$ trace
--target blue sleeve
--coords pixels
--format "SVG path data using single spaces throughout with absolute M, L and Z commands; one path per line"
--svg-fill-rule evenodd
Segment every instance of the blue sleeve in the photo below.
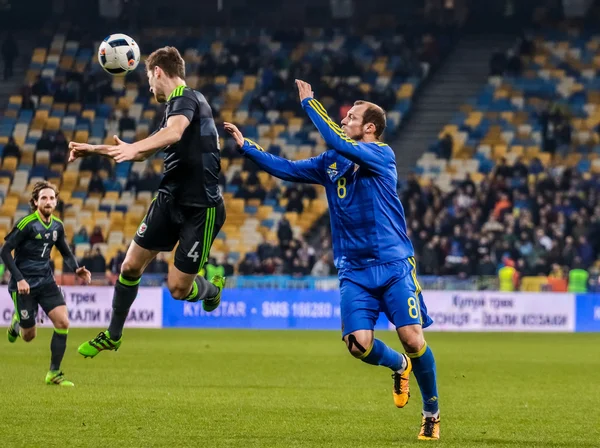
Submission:
M 378 142 L 368 143 L 358 142 L 349 138 L 343 131 L 327 114 L 326 109 L 315 99 L 311 98 L 307 98 L 302 101 L 303 107 L 329 147 L 348 159 L 378 174 L 385 174 L 387 168 L 389 164 L 390 152 L 386 144 Z
M 253 161 L 262 169 L 268 173 L 276 177 L 286 181 L 323 184 L 324 180 L 323 178 L 325 171 L 323 167 L 323 161 L 324 153 L 318 156 L 303 160 L 297 161 L 291 161 L 274 155 L 264 151 L 262 147 L 251 140 L 245 139 L 244 145 L 239 150 L 240 152 Z

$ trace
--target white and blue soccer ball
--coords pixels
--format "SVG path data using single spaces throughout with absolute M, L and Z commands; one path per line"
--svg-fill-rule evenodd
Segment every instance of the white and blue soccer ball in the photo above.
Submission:
M 124 34 L 112 34 L 105 38 L 99 46 L 98 55 L 99 62 L 103 69 L 110 74 L 116 76 L 123 76 L 132 71 L 138 66 L 140 59 L 140 49 L 136 42 L 130 37 Z

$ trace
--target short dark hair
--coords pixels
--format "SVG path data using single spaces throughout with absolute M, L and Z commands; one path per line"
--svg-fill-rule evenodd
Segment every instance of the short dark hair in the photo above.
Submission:
M 47 188 L 52 189 L 55 193 L 57 198 L 59 194 L 59 189 L 53 184 L 47 181 L 38 181 L 34 186 L 30 200 L 30 206 L 32 210 L 37 210 L 37 207 L 35 203 L 39 200 L 39 195 L 42 190 Z
M 367 109 L 365 111 L 363 115 L 363 124 L 370 123 L 374 124 L 375 128 L 375 137 L 379 139 L 383 133 L 386 127 L 386 114 L 383 108 L 373 103 L 367 101 L 359 100 L 354 103 L 355 106 L 360 105 L 367 105 Z
M 145 62 L 147 71 L 151 71 L 158 66 L 165 72 L 168 77 L 172 78 L 174 77 L 185 78 L 185 63 L 177 48 L 170 46 L 166 46 L 155 51 L 149 55 Z

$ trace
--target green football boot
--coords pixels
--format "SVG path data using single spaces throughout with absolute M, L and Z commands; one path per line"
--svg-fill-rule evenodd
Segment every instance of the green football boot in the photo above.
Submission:
M 226 281 L 225 277 L 218 275 L 214 275 L 210 281 L 213 285 L 217 287 L 218 291 L 217 295 L 212 298 L 205 298 L 203 301 L 203 307 L 204 311 L 208 312 L 212 312 L 220 305 L 222 292 L 225 286 Z
M 74 383 L 70 381 L 65 379 L 63 372 L 57 370 L 55 371 L 49 371 L 46 376 L 45 381 L 47 385 L 66 386 L 73 387 Z
M 110 335 L 108 331 L 104 332 L 100 332 L 94 339 L 85 342 L 80 345 L 78 349 L 79 353 L 86 358 L 89 357 L 93 358 L 100 352 L 104 350 L 118 350 L 122 342 L 122 338 L 116 341 L 110 338 Z
M 11 323 L 7 330 L 7 334 L 8 340 L 10 343 L 14 343 L 17 339 L 19 336 L 18 316 L 14 312 L 13 314 L 11 322 Z

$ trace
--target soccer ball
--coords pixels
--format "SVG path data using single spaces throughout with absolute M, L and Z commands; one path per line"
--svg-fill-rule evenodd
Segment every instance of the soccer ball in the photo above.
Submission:
M 122 76 L 134 70 L 138 66 L 140 59 L 140 49 L 134 40 L 130 37 L 124 34 L 112 34 L 104 39 L 99 47 L 98 54 L 98 59 L 100 64 L 105 71 L 112 75 L 118 76 Z

